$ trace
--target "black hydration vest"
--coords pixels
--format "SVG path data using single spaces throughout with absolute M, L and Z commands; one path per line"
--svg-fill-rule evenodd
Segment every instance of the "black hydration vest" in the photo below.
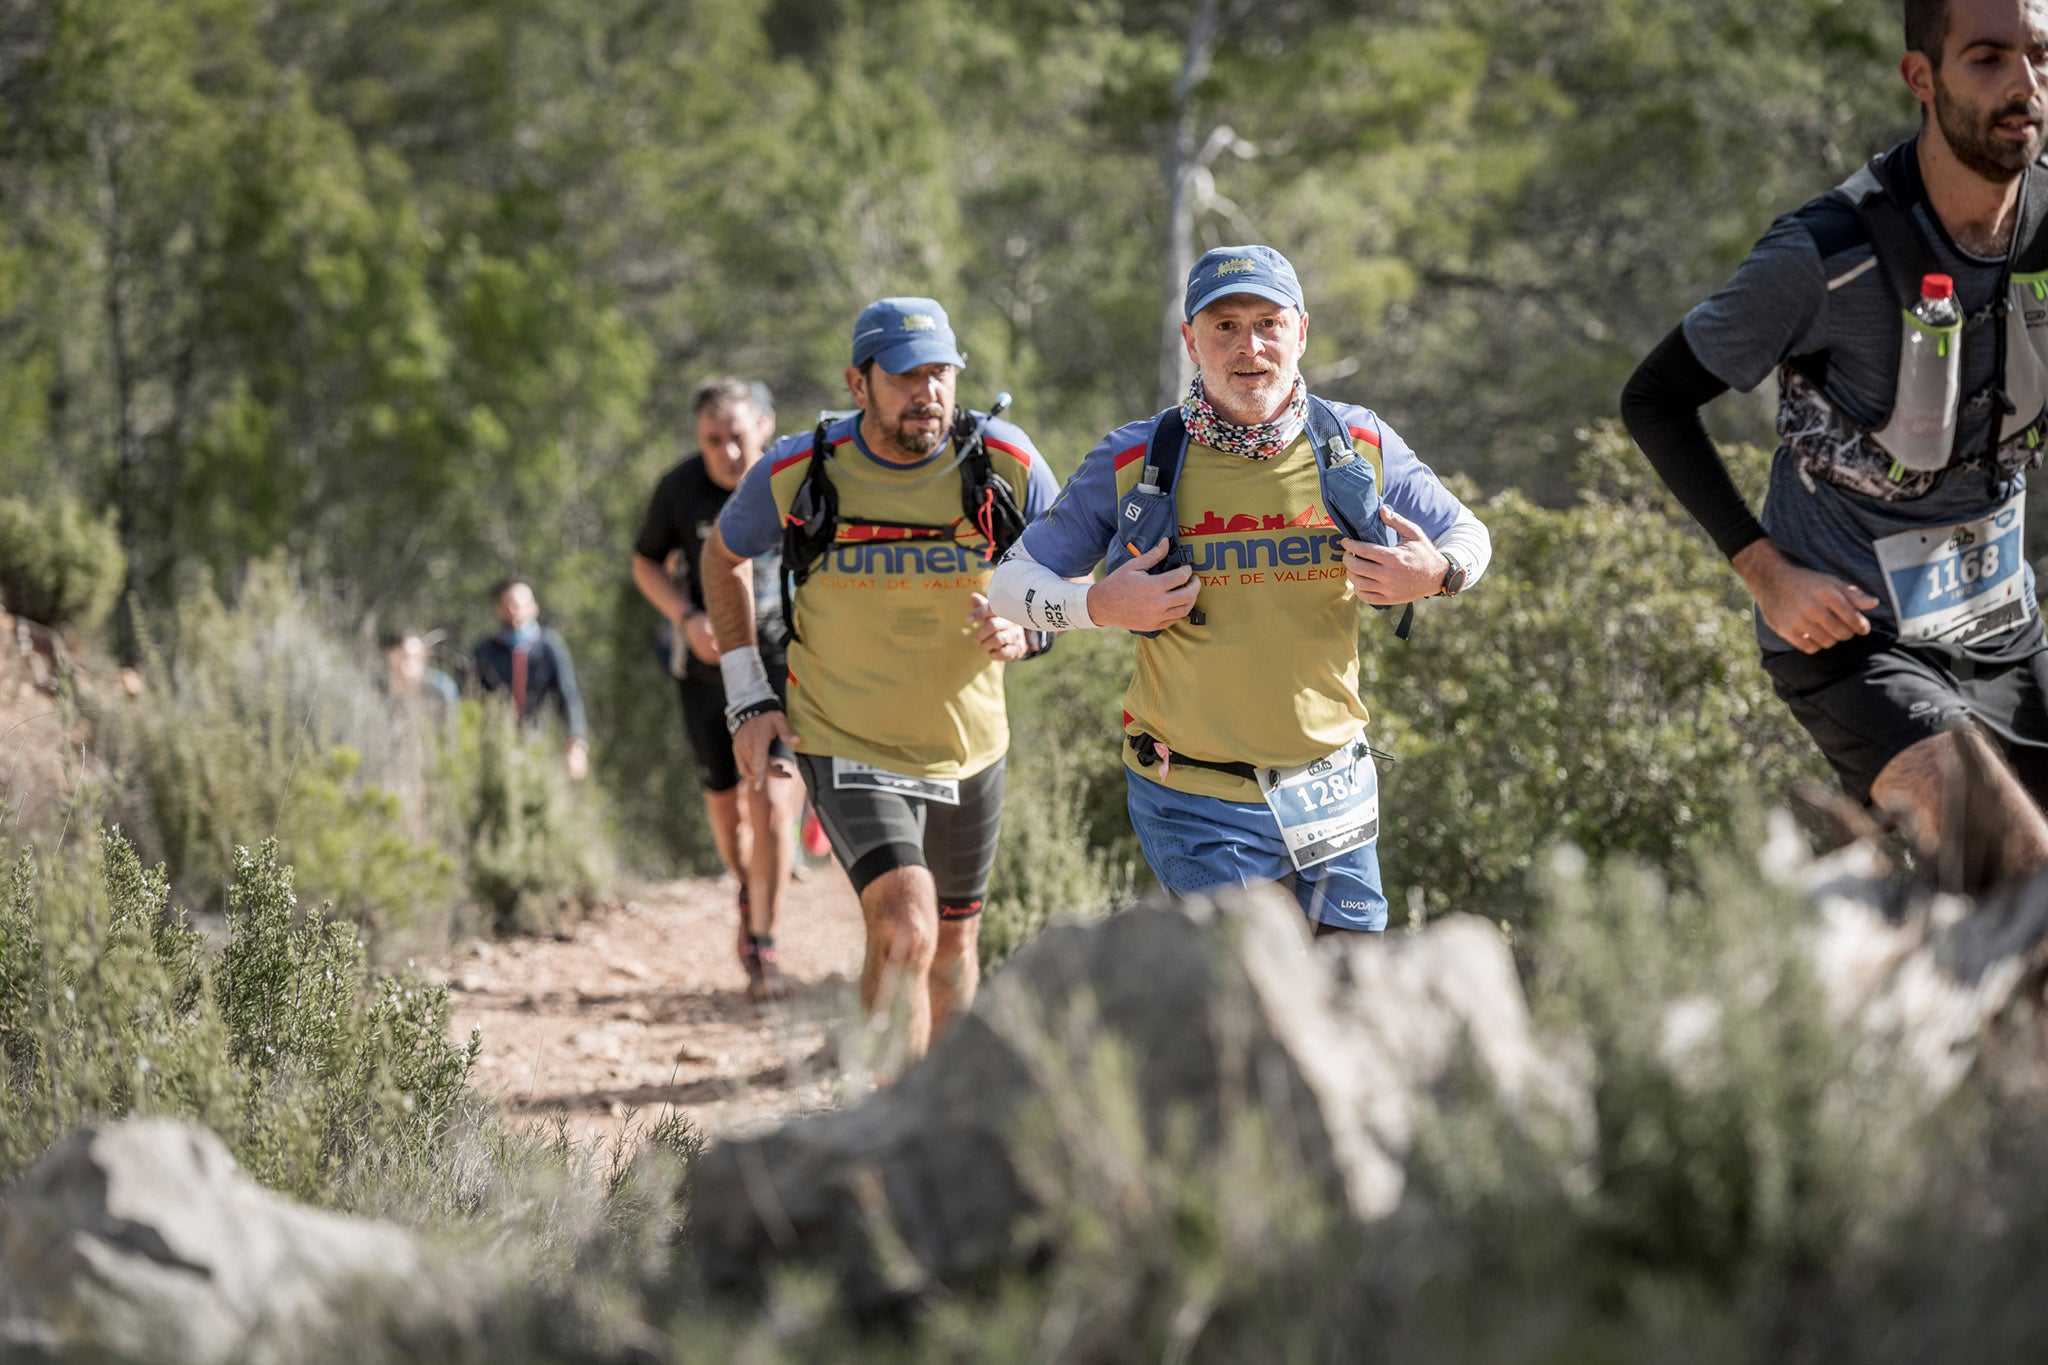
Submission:
M 1138 483 L 1119 500 L 1116 533 L 1104 559 L 1109 572 L 1166 539 L 1170 550 L 1150 571 L 1156 573 L 1190 563 L 1190 551 L 1178 540 L 1177 480 L 1190 440 L 1181 408 L 1177 405 L 1157 416 Z M 1391 547 L 1399 538 L 1380 516 L 1382 492 L 1372 464 L 1357 454 L 1345 425 L 1328 403 L 1312 394 L 1307 399 L 1306 427 L 1317 462 L 1321 495 L 1330 521 L 1344 537 Z M 1412 623 L 1413 603 L 1409 603 L 1396 628 L 1397 637 L 1407 640 Z M 1192 610 L 1186 620 L 1195 625 L 1205 624 L 1201 612 Z M 1132 632 L 1152 638 L 1161 632 Z
M 954 540 L 957 523 L 942 525 L 874 520 L 840 515 L 837 489 L 830 476 L 831 447 L 826 435 L 832 419 L 828 414 L 816 426 L 805 477 L 783 519 L 781 588 L 784 624 L 788 643 L 798 641 L 793 595 L 830 552 L 842 524 L 903 532 L 899 539 L 913 542 Z M 1009 396 L 1003 393 L 986 414 L 957 408 L 949 441 L 957 453 L 964 519 L 985 537 L 984 555 L 990 564 L 996 562 L 1020 538 L 1027 523 L 1009 482 L 995 474 L 985 440 L 987 423 L 1009 405 Z
M 1855 419 L 1830 383 L 1827 351 L 1791 358 L 1782 371 L 1778 432 L 1802 472 L 1886 501 L 1922 497 L 1956 466 L 1982 460 L 2008 475 L 2039 463 L 2044 434 L 2048 434 L 2048 384 L 2048 168 L 2036 165 L 2023 174 L 2015 231 L 1992 303 L 1996 357 L 1991 385 L 1973 394 L 1959 394 L 1951 420 L 1959 430 L 1963 415 L 1988 405 L 1994 409 L 1983 450 L 1951 452 L 1946 468 L 1925 472 L 1907 471 L 1884 446 L 1885 432 L 1900 403 L 1899 344 L 1884 353 L 1891 371 L 1890 400 L 1869 426 Z M 1875 264 L 1901 313 L 1900 336 L 1907 324 L 1903 317 L 1919 301 L 1923 277 L 1944 270 L 1912 212 L 1926 197 L 1916 161 L 1917 140 L 1909 140 L 1872 159 L 1835 190 L 1797 213 L 1821 241 L 1827 215 L 1845 206 L 1853 212 L 1871 246 Z

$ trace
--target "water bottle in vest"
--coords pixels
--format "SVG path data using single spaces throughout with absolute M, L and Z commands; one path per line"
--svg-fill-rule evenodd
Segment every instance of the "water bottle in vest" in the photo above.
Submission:
M 1945 274 L 1931 273 L 1923 276 L 1920 299 L 1902 317 L 1899 374 L 1894 405 L 1889 421 L 1872 436 L 1893 459 L 1895 479 L 1907 471 L 1928 473 L 1948 466 L 1956 434 L 1961 381 L 1960 366 L 1961 315 L 1955 299 L 1953 280 Z

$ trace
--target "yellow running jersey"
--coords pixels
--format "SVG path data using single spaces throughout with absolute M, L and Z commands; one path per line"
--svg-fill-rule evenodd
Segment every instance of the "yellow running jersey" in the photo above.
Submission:
M 1271 460 L 1257 461 L 1190 443 L 1178 481 L 1179 532 L 1201 585 L 1197 604 L 1205 623 L 1178 622 L 1154 638 L 1136 637 L 1136 668 L 1124 701 L 1126 734 L 1149 733 L 1177 756 L 1285 767 L 1307 762 L 1358 736 L 1369 716 L 1358 692 L 1358 601 L 1343 570 L 1341 540 L 1323 506 L 1315 454 L 1304 434 Z M 1256 783 L 1230 774 L 1170 764 L 1163 779 L 1157 767 L 1142 767 L 1127 744 L 1124 760 L 1135 772 L 1176 790 L 1237 801 L 1261 800 Z M 1144 449 L 1141 445 L 1116 467 L 1119 497 L 1140 478 Z M 1354 446 L 1379 469 L 1379 449 L 1354 433 Z
M 961 479 L 950 445 L 916 467 L 887 464 L 867 453 L 854 437 L 858 419 L 849 417 L 828 430 L 840 518 L 835 544 L 794 595 L 795 640 L 789 647 L 788 717 L 802 753 L 856 760 L 908 776 L 968 778 L 1001 758 L 1009 745 L 1001 663 L 991 660 L 977 643 L 969 621 L 974 593 L 985 594 L 992 571 L 983 534 L 962 516 Z M 770 551 L 808 470 L 812 438 L 806 434 L 782 440 L 748 475 L 720 519 L 721 535 L 735 555 Z M 987 444 L 994 471 L 1008 481 L 1027 518 L 1042 512 L 1055 491 L 1051 475 L 1022 430 L 999 420 L 990 423 Z M 944 538 L 929 538 L 861 521 L 915 524 L 949 528 Z M 762 514 L 772 498 L 773 521 Z

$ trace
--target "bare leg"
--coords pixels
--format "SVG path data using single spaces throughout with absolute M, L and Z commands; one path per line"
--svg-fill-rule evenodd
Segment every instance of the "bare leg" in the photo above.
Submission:
M 871 1020 L 900 997 L 907 1009 L 906 1055 L 912 1061 L 928 1050 L 933 1028 L 929 981 L 939 937 L 936 896 L 929 870 L 922 867 L 899 867 L 881 875 L 867 886 L 861 897 L 866 929 L 866 952 L 860 986 L 860 1000 Z
M 953 1018 L 967 1010 L 973 1002 L 979 981 L 978 940 L 980 916 L 939 922 L 936 954 L 931 973 L 929 992 L 934 1034 L 942 1033 Z
M 742 829 L 743 814 L 740 803 L 740 788 L 736 787 L 722 792 L 705 791 L 704 795 L 705 807 L 716 849 L 723 865 L 737 877 L 744 878 L 747 862 L 742 847 Z
M 773 936 L 781 899 L 785 896 L 794 859 L 794 823 L 804 801 L 805 787 L 795 775 L 772 773 L 762 789 L 744 785 L 747 828 L 752 838 L 745 879 L 749 895 L 749 931 L 758 936 Z
M 1871 788 L 1874 803 L 1903 815 L 1916 846 L 1925 855 L 1957 862 L 1939 869 L 1946 884 L 1972 886 L 2025 877 L 2048 863 L 2048 821 L 1999 754 L 1979 732 L 1956 731 L 1929 737 L 1896 755 L 1881 771 Z

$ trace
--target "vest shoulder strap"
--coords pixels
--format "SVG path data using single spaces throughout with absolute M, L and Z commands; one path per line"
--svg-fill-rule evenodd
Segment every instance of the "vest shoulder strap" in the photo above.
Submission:
M 1163 493 L 1171 493 L 1175 488 L 1190 438 L 1180 406 L 1176 405 L 1159 414 L 1149 440 L 1140 482 L 1157 488 Z
M 1306 423 L 1319 468 L 1324 469 L 1344 464 L 1356 457 L 1349 430 L 1328 402 L 1310 393 L 1307 399 Z
M 1910 309 L 1919 297 L 1923 276 L 1938 272 L 1939 262 L 1911 213 L 1918 168 L 1910 163 L 1916 144 L 1910 140 L 1874 159 L 1836 191 L 1849 200 L 1869 237 L 1875 258 L 1901 310 Z
M 2016 244 L 2011 255 L 2011 274 L 2030 274 L 2048 271 L 2048 166 L 2037 162 L 2026 174 L 2023 183 L 2023 199 L 2019 228 L 2026 239 Z

